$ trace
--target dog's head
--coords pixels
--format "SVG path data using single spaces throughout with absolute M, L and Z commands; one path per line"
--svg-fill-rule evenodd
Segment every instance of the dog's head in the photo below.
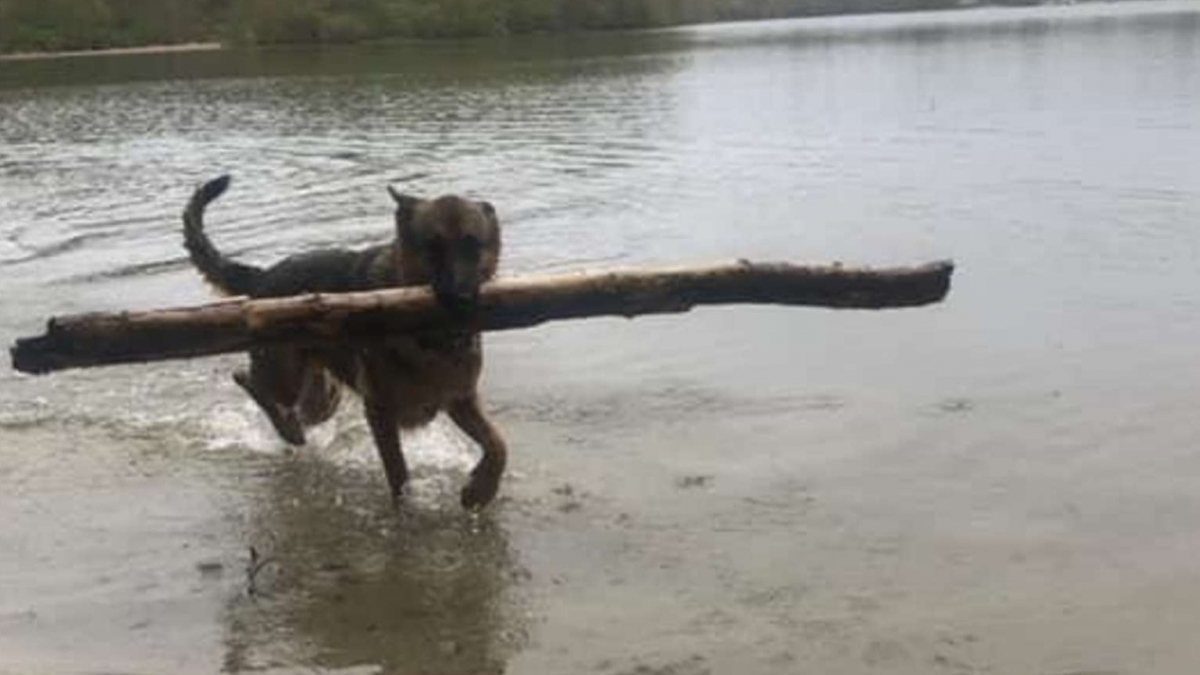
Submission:
M 477 299 L 480 285 L 493 277 L 498 266 L 501 240 L 498 220 L 493 206 L 485 201 L 474 201 L 451 195 L 428 200 L 401 194 L 390 186 L 389 191 L 397 205 L 395 216 L 398 242 L 397 254 L 400 278 L 405 285 L 430 284 L 439 302 L 451 311 L 463 311 L 473 307 Z

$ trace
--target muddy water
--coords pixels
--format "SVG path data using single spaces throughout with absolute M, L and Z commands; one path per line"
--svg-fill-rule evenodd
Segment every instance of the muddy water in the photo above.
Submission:
M 350 405 L 298 452 L 288 452 L 228 378 L 236 357 L 25 378 L 0 368 L 0 673 L 331 672 L 346 673 L 1183 673 L 1200 660 L 1200 576 L 1195 543 L 1200 524 L 1200 357 L 1200 11 L 1193 2 L 844 18 L 707 27 L 659 33 L 472 44 L 0 62 L 0 338 L 35 332 L 52 313 L 196 303 L 211 297 L 183 259 L 177 214 L 196 182 L 231 171 L 235 186 L 211 211 L 211 232 L 223 249 L 258 263 L 310 247 L 376 243 L 388 232 L 387 181 L 424 194 L 454 190 L 491 198 L 505 223 L 507 274 L 736 257 L 900 263 L 954 256 L 960 266 L 951 300 L 939 307 L 883 314 L 729 307 L 669 318 L 576 322 L 488 337 L 485 396 L 514 451 L 501 501 L 479 519 L 463 516 L 454 499 L 475 450 L 443 422 L 405 439 L 417 478 L 403 509 L 391 510 L 361 415 Z

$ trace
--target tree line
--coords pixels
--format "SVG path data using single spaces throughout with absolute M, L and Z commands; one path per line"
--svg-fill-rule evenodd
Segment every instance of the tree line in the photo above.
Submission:
M 0 0 L 0 51 L 57 51 L 215 40 L 236 45 L 351 42 L 388 38 L 450 38 L 495 36 L 524 33 L 659 27 L 687 23 L 862 12 L 947 8 L 962 4 L 962 0 Z

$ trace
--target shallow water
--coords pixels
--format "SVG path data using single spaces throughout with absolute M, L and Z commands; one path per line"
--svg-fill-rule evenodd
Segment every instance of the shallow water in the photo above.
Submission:
M 230 171 L 235 185 L 210 211 L 210 230 L 221 249 L 258 263 L 313 246 L 370 244 L 388 236 L 387 181 L 417 193 L 464 192 L 493 200 L 505 224 L 506 274 L 741 257 L 888 264 L 954 257 L 959 267 L 950 299 L 936 308 L 877 313 L 737 307 L 664 318 L 575 322 L 488 336 L 484 394 L 514 453 L 500 503 L 477 520 L 461 514 L 454 498 L 475 451 L 443 422 L 405 439 L 417 479 L 402 511 L 391 510 L 362 418 L 351 404 L 301 451 L 288 452 L 228 378 L 239 357 L 24 377 L 0 368 L 0 672 L 234 672 L 931 673 L 1185 673 L 1200 656 L 1200 579 L 1193 548 L 1200 512 L 1200 454 L 1195 450 L 1200 314 L 1200 10 L 1194 2 L 1146 3 L 838 18 L 701 27 L 662 32 L 472 43 L 0 62 L 0 338 L 35 333 L 49 314 L 204 302 L 211 295 L 184 260 L 177 215 L 197 182 Z M 265 564 L 247 574 L 251 546 Z

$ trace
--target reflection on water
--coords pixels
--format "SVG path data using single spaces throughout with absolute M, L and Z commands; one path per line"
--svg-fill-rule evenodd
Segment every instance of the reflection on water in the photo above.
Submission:
M 461 513 L 450 499 L 429 504 L 411 500 L 397 512 L 380 494 L 377 483 L 363 480 L 363 473 L 341 470 L 311 457 L 279 466 L 249 501 L 244 537 L 263 558 L 250 590 L 250 582 L 234 591 L 224 613 L 225 673 L 304 665 L 339 671 L 361 665 L 382 673 L 499 673 L 525 638 L 525 618 L 514 587 L 522 572 L 511 551 L 502 518 L 493 511 L 476 518 Z

